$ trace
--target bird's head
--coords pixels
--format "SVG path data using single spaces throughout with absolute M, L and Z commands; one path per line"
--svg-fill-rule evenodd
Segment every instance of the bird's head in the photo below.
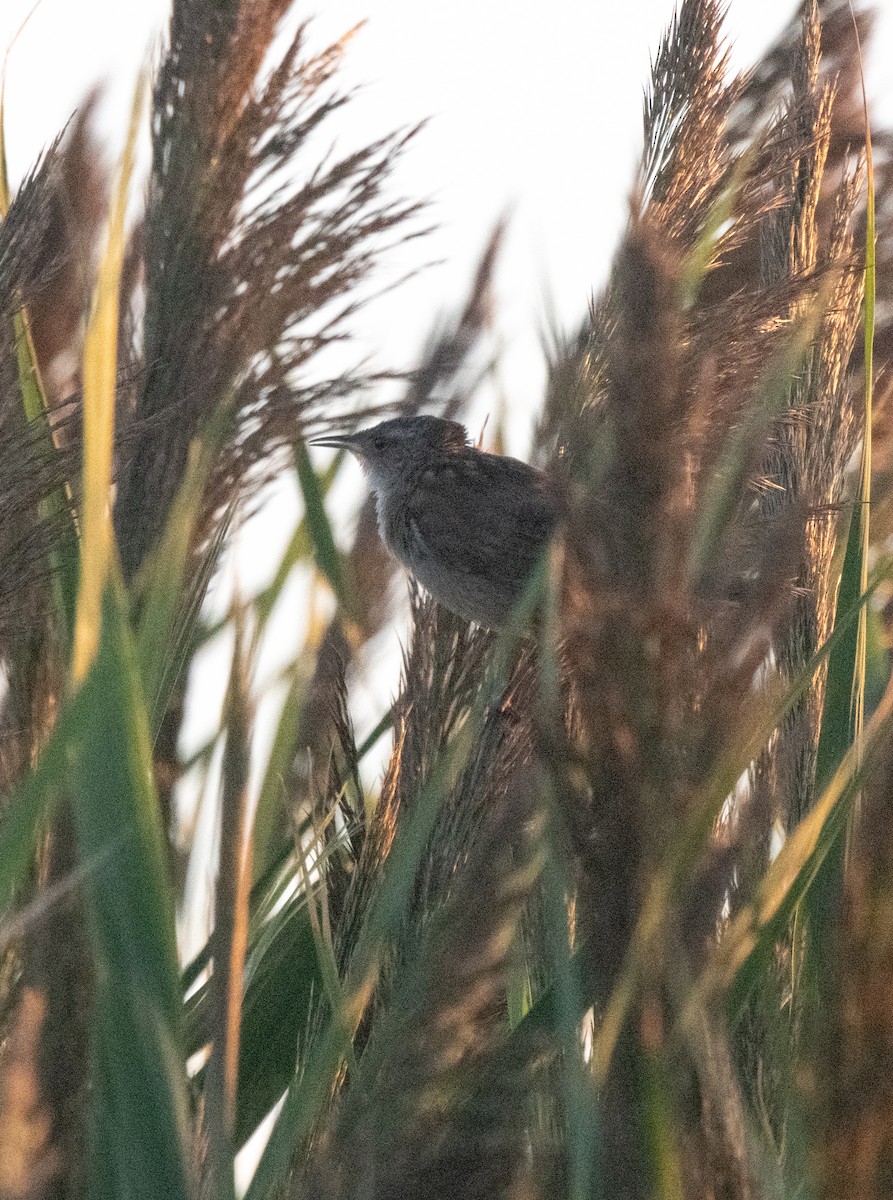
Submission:
M 441 418 L 425 415 L 421 416 L 402 416 L 385 421 L 371 428 L 350 434 L 329 435 L 311 440 L 310 444 L 348 450 L 356 456 L 369 476 L 374 491 L 384 491 L 405 477 L 406 472 L 422 467 L 434 458 L 459 451 L 467 445 L 467 432 L 461 424 Z

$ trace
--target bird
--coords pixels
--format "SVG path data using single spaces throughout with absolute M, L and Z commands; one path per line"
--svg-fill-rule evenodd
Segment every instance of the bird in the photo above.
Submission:
M 464 619 L 493 630 L 503 629 L 555 530 L 557 517 L 555 497 L 547 474 L 515 458 L 485 452 L 470 444 L 465 426 L 455 421 L 428 415 L 399 416 L 358 432 L 314 438 L 309 444 L 348 450 L 356 457 L 366 473 L 375 498 L 379 531 L 384 543 L 415 580 L 441 605 Z

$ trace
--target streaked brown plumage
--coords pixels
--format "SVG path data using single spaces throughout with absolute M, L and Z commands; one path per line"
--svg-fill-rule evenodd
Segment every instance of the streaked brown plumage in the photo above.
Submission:
M 360 459 L 376 497 L 379 526 L 383 540 L 412 576 L 447 609 L 494 630 L 504 626 L 555 526 L 556 512 L 547 477 L 540 471 L 514 458 L 486 453 L 468 444 L 466 430 L 458 423 L 430 416 L 399 417 L 350 435 L 330 435 L 311 443 L 347 449 Z

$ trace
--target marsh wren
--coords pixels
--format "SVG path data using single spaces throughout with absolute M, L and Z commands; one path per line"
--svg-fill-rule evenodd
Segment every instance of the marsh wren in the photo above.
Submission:
M 380 533 L 388 548 L 410 573 L 440 604 L 462 617 L 494 630 L 504 626 L 556 524 L 556 509 L 545 474 L 517 459 L 485 453 L 469 444 L 465 428 L 456 422 L 431 416 L 403 416 L 350 435 L 331 435 L 312 440 L 313 445 L 348 449 L 362 464 L 375 496 Z

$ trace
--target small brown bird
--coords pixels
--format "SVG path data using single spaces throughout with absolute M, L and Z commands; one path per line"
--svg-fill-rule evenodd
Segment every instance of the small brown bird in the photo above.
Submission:
M 411 574 L 438 602 L 458 615 L 494 630 L 504 626 L 536 563 L 556 526 L 556 509 L 546 475 L 517 459 L 485 453 L 470 445 L 463 425 L 433 416 L 397 417 L 351 435 L 332 435 L 316 439 L 310 444 L 347 449 L 360 460 L 375 495 L 379 528 L 386 545 Z

